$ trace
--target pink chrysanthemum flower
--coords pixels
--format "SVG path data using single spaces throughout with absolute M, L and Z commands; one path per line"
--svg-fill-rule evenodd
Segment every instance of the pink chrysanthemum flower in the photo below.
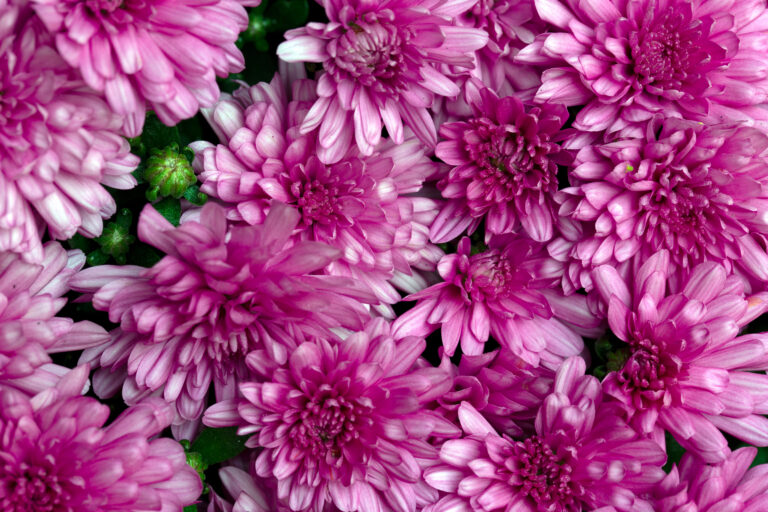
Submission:
M 436 96 L 455 97 L 460 91 L 450 74 L 446 75 L 443 66 L 471 69 L 474 51 L 486 45 L 488 35 L 482 30 L 452 25 L 452 18 L 464 13 L 472 5 L 468 2 L 450 2 L 442 0 L 428 0 L 417 4 L 403 0 L 386 0 L 382 2 L 371 2 L 340 0 L 323 0 L 330 24 L 310 23 L 305 27 L 287 31 L 285 41 L 277 49 L 278 56 L 288 62 L 322 62 L 325 72 L 319 77 L 317 88 L 318 98 L 300 127 L 303 134 L 319 128 L 319 144 L 328 150 L 329 161 L 334 161 L 333 154 L 342 154 L 353 136 L 361 152 L 370 156 L 381 139 L 382 124 L 396 144 L 402 143 L 405 137 L 403 125 L 408 126 L 429 149 L 437 143 L 435 125 L 427 110 Z
M 517 61 L 548 66 L 534 100 L 586 106 L 576 116 L 574 127 L 586 131 L 616 131 L 649 119 L 656 112 L 694 117 L 701 121 L 767 120 L 768 112 L 759 104 L 765 101 L 768 90 L 768 75 L 758 71 L 768 67 L 768 57 L 764 51 L 768 41 L 766 4 L 764 0 L 727 0 L 720 2 L 705 0 L 645 0 L 617 2 L 609 0 L 535 0 L 538 15 L 560 30 L 539 35 L 535 42 L 518 54 Z
M 335 249 L 316 242 L 285 246 L 299 219 L 299 213 L 280 204 L 272 208 L 263 225 L 228 227 L 223 210 L 214 204 L 206 204 L 198 221 L 189 221 L 175 228 L 149 205 L 142 212 L 138 226 L 139 238 L 168 254 L 152 268 L 103 265 L 82 271 L 71 282 L 74 289 L 93 293 L 94 308 L 109 312 L 111 321 L 121 323 L 110 342 L 84 352 L 81 361 L 102 366 L 94 375 L 94 387 L 99 396 L 107 396 L 123 384 L 123 397 L 130 404 L 153 392 L 161 392 L 166 400 L 175 402 L 181 418 L 191 420 L 201 415 L 212 380 L 220 395 L 233 390 L 237 379 L 247 374 L 243 359 L 254 349 L 264 349 L 279 361 L 285 361 L 292 350 L 305 339 L 320 336 L 333 336 L 327 329 L 336 327 L 359 328 L 370 314 L 358 300 L 373 301 L 373 296 L 349 279 L 312 274 L 340 256 Z
M 514 62 L 514 58 L 521 49 L 534 41 L 535 35 L 542 33 L 546 30 L 546 25 L 541 21 L 536 13 L 533 0 L 479 0 L 470 9 L 455 19 L 458 25 L 483 29 L 489 36 L 487 45 L 477 51 L 477 66 L 473 73 L 481 78 L 489 88 L 504 95 L 513 94 L 524 96 L 526 100 L 532 99 L 540 84 L 540 72 L 529 66 Z
M 576 295 L 565 297 L 555 287 L 561 277 L 562 266 L 547 256 L 543 246 L 527 239 L 505 236 L 492 239 L 489 251 L 472 255 L 469 237 L 461 239 L 456 254 L 447 255 L 439 261 L 438 270 L 444 281 L 407 297 L 406 300 L 418 300 L 417 305 L 399 317 L 394 324 L 394 331 L 398 336 L 405 335 L 425 336 L 439 328 L 446 354 L 452 357 L 460 341 L 463 354 L 476 355 L 482 353 L 485 342 L 491 336 L 529 364 L 536 366 L 541 364 L 554 369 L 567 357 L 580 354 L 584 347 L 579 332 L 592 334 L 600 322 L 588 310 L 585 297 Z
M 562 204 L 560 213 L 584 224 L 584 234 L 571 241 L 560 239 L 550 249 L 551 254 L 561 260 L 570 261 L 567 286 L 591 288 L 590 270 L 598 265 L 609 264 L 620 269 L 623 276 L 662 248 L 668 250 L 673 264 L 682 269 L 689 269 L 698 262 L 709 260 L 724 264 L 729 271 L 734 268 L 762 287 L 768 280 L 768 259 L 764 239 L 768 232 L 768 176 L 764 171 L 768 161 L 768 137 L 754 128 L 725 125 L 710 126 L 678 119 L 657 119 L 648 125 L 645 138 L 627 139 L 597 146 L 588 146 L 579 151 L 571 175 L 574 186 L 557 193 Z
M 112 109 L 126 118 L 123 128 L 128 136 L 135 137 L 141 133 L 147 107 L 153 109 L 164 124 L 173 125 L 196 114 L 200 106 L 210 106 L 217 100 L 219 93 L 216 76 L 225 77 L 244 68 L 243 56 L 235 45 L 238 34 L 248 26 L 247 14 L 240 0 L 88 0 L 33 0 L 32 5 L 40 18 L 55 37 L 59 53 L 73 67 L 79 69 L 86 83 L 94 89 L 104 93 Z
M 0 253 L 0 386 L 13 387 L 23 391 L 31 396 L 55 384 L 68 369 L 51 363 L 49 354 L 83 349 L 102 344 L 110 337 L 103 328 L 89 321 L 74 322 L 70 319 L 55 316 L 67 301 L 63 296 L 68 290 L 68 280 L 85 264 L 85 256 L 79 251 L 65 251 L 58 243 L 50 242 L 43 245 L 43 260 L 38 264 L 27 263 L 14 253 Z
M 521 226 L 530 237 L 537 241 L 547 241 L 552 237 L 556 216 L 553 196 L 558 187 L 556 162 L 560 147 L 552 140 L 569 116 L 567 110 L 561 105 L 546 105 L 526 110 L 521 101 L 512 96 L 499 99 L 490 89 L 483 89 L 473 104 L 474 116 L 465 121 L 441 124 L 440 134 L 445 140 L 437 144 L 435 153 L 437 157 L 453 167 L 437 186 L 448 201 L 430 228 L 431 239 L 437 243 L 449 241 L 467 230 L 471 234 L 485 218 L 486 237 L 517 231 Z
M 422 338 L 408 337 L 396 341 L 390 336 L 388 323 L 380 318 L 368 323 L 365 330 L 351 335 L 338 344 L 324 340 L 300 344 L 284 365 L 276 365 L 264 354 L 254 353 L 246 362 L 261 382 L 241 384 L 240 388 L 245 400 L 218 403 L 206 411 L 204 422 L 210 426 L 240 425 L 239 434 L 255 434 L 247 441 L 246 446 L 263 448 L 252 466 L 256 476 L 276 478 L 278 497 L 293 511 L 323 511 L 327 505 L 351 512 L 387 511 L 410 512 L 437 499 L 437 493 L 422 480 L 422 468 L 437 461 L 437 450 L 426 440 L 431 436 L 457 435 L 458 431 L 451 423 L 423 406 L 450 389 L 451 378 L 448 373 L 433 367 L 417 369 L 413 367 L 426 345 Z
M 594 270 L 595 286 L 608 305 L 607 316 L 612 333 L 627 343 L 627 358 L 621 370 L 610 373 L 604 382 L 604 390 L 622 403 L 637 429 L 653 436 L 663 447 L 665 430 L 671 433 L 682 446 L 710 463 L 724 460 L 730 453 L 727 442 L 720 430 L 757 446 L 768 446 L 768 420 L 761 415 L 768 413 L 765 391 L 768 387 L 768 375 L 754 371 L 768 369 L 768 338 L 762 334 L 738 335 L 741 328 L 768 308 L 766 293 L 744 299 L 743 284 L 737 276 L 727 274 L 723 267 L 711 262 L 701 263 L 676 287 L 670 279 L 669 252 L 661 251 L 641 266 L 628 286 L 613 267 L 606 265 Z
M 219 476 L 223 487 L 232 499 L 228 500 L 212 492 L 207 512 L 290 512 L 289 508 L 278 501 L 276 489 L 269 488 L 264 484 L 271 483 L 267 480 L 255 479 L 247 472 L 235 466 L 226 466 L 219 471 Z M 323 512 L 329 512 L 327 507 Z
M 546 396 L 551 393 L 555 374 L 553 370 L 541 366 L 534 367 L 526 363 L 510 350 L 504 348 L 479 355 L 462 355 L 458 367 L 454 367 L 445 356 L 440 366 L 454 374 L 453 389 L 437 399 L 442 409 L 450 419 L 455 420 L 457 412 L 462 402 L 469 403 L 485 417 L 499 433 L 515 437 L 533 433 L 533 421 Z
M 241 89 L 205 113 L 223 143 L 216 146 L 203 141 L 192 144 L 197 153 L 194 165 L 201 178 L 203 191 L 222 200 L 228 208 L 228 217 L 252 224 L 262 222 L 274 199 L 296 208 L 302 217 L 293 239 L 319 241 L 340 249 L 343 256 L 325 270 L 331 274 L 354 277 L 366 283 L 384 304 L 393 304 L 401 299 L 393 283 L 411 293 L 423 288 L 427 284 L 414 270 L 432 270 L 443 253 L 428 241 L 428 227 L 436 215 L 437 203 L 431 199 L 415 196 L 425 180 L 437 172 L 439 166 L 427 157 L 416 139 L 408 138 L 401 146 L 385 141 L 379 144 L 371 156 L 363 156 L 355 145 L 348 146 L 337 163 L 325 164 L 318 157 L 317 132 L 300 136 L 298 128 L 315 96 L 313 81 L 295 79 L 292 84 L 292 101 L 288 99 L 280 77 L 276 76 L 272 82 Z
M 44 28 L 28 9 L 3 4 L 0 8 L 0 64 L 2 68 L 0 112 L 0 238 L 0 251 L 15 251 L 31 261 L 40 261 L 43 256 L 40 241 L 43 235 L 40 228 L 47 227 L 52 238 L 67 239 L 77 232 L 92 237 L 101 234 L 102 220 L 115 212 L 114 200 L 102 185 L 120 189 L 129 189 L 137 183 L 130 173 L 138 163 L 138 158 L 130 154 L 129 144 L 117 134 L 122 121 L 95 92 L 87 88 L 78 75 L 58 56 Z
M 578 357 L 566 360 L 557 372 L 553 391 L 545 400 L 537 415 L 535 435 L 519 441 L 497 433 L 481 414 L 468 404 L 461 404 L 459 417 L 465 437 L 446 441 L 440 451 L 441 464 L 425 470 L 425 479 L 433 487 L 448 494 L 432 506 L 425 508 L 425 512 L 471 511 L 540 512 L 548 511 L 573 512 L 598 509 L 607 512 L 654 512 L 651 504 L 639 497 L 664 476 L 661 466 L 666 458 L 664 452 L 651 440 L 642 438 L 626 424 L 612 407 L 603 403 L 600 385 L 596 378 L 584 375 L 586 364 Z
M 757 449 L 753 447 L 744 447 L 735 451 L 724 461 L 716 465 L 709 465 L 689 453 L 684 455 L 678 467 L 673 467 L 669 475 L 659 483 L 654 491 L 655 505 L 654 511 L 660 512 L 762 512 L 768 509 L 768 463 L 749 468 L 757 453 Z
M 129 409 L 108 425 L 104 426 L 110 414 L 108 407 L 91 398 L 78 396 L 87 381 L 87 367 L 82 367 L 69 373 L 56 388 L 48 389 L 31 399 L 8 390 L 0 392 L 0 508 L 6 512 L 54 511 L 61 512 L 105 512 L 176 511 L 194 502 L 202 490 L 201 482 L 195 471 L 187 463 L 183 448 L 173 440 L 165 438 L 150 440 L 168 426 L 173 416 L 169 406 L 159 399 L 150 399 Z

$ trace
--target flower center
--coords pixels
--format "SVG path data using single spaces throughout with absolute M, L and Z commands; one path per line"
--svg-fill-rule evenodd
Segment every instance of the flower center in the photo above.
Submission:
M 359 436 L 360 429 L 372 424 L 369 414 L 372 409 L 371 405 L 359 400 L 349 400 L 339 392 L 337 388 L 328 384 L 322 384 L 305 405 L 300 414 L 300 420 L 289 435 L 296 445 L 304 449 L 320 460 L 337 467 L 342 464 L 342 447 Z
M 680 363 L 665 353 L 659 345 L 647 339 L 632 342 L 633 352 L 617 376 L 618 381 L 626 392 L 635 394 L 637 407 L 646 407 L 659 403 L 669 406 L 667 402 L 670 398 L 667 389 L 676 382 L 680 367 Z
M 332 224 L 337 217 L 340 207 L 337 199 L 340 193 L 339 188 L 333 183 L 322 183 L 317 180 L 311 180 L 304 184 L 304 188 L 297 202 L 302 212 L 306 225 L 316 222 L 324 224 Z
M 335 57 L 334 64 L 328 70 L 338 78 L 351 79 L 366 87 L 372 87 L 381 92 L 394 92 L 398 85 L 401 73 L 405 66 L 404 44 L 409 38 L 408 32 L 399 30 L 396 26 L 384 19 L 372 19 L 367 21 L 359 20 L 350 24 L 349 29 L 337 41 L 333 41 L 329 49 Z
M 691 75 L 704 70 L 699 66 L 712 67 L 719 65 L 719 48 L 714 48 L 702 43 L 711 22 L 705 23 L 701 20 L 692 20 L 690 6 L 674 6 L 669 8 L 654 19 L 629 36 L 635 73 L 641 77 L 641 82 L 647 84 L 654 83 L 665 88 L 671 87 L 689 79 Z
M 667 248 L 677 257 L 691 257 L 697 260 L 714 244 L 723 236 L 723 231 L 741 234 L 735 219 L 731 221 L 728 212 L 729 206 L 726 202 L 716 200 L 722 196 L 718 186 L 709 175 L 709 166 L 687 167 L 683 165 L 662 162 L 648 175 L 635 177 L 627 175 L 627 180 L 630 186 L 636 181 L 651 180 L 656 184 L 652 190 L 640 197 L 639 204 L 640 210 L 645 216 L 645 238 L 648 244 L 656 249 Z
M 566 506 L 574 504 L 574 495 L 578 495 L 578 491 L 571 486 L 572 467 L 559 456 L 553 453 L 552 449 L 536 435 L 523 441 L 515 443 L 514 449 L 517 466 L 514 478 L 515 481 L 510 483 L 521 487 L 521 491 L 537 503 L 539 511 L 564 510 Z
M 112 13 L 123 6 L 125 0 L 86 0 L 85 3 L 88 9 L 95 14 L 107 17 Z
M 508 297 L 526 286 L 531 277 L 527 272 L 513 266 L 509 260 L 495 250 L 471 256 L 468 275 L 465 281 L 465 288 L 472 298 L 476 301 Z
M 471 169 L 474 175 L 468 177 L 474 182 L 473 193 L 467 196 L 471 202 L 480 202 L 484 206 L 489 207 L 494 204 L 510 202 L 528 190 L 553 190 L 556 185 L 556 175 L 554 165 L 550 163 L 546 156 L 550 149 L 547 140 L 541 140 L 542 144 L 531 144 L 511 126 L 499 126 L 487 118 L 469 120 L 474 129 L 466 131 L 463 138 L 468 156 L 477 166 Z
M 18 466 L 12 467 L 6 466 L 1 469 L 3 474 L 0 478 L 0 487 L 5 491 L 3 497 L 0 501 L 0 508 L 5 511 L 12 512 L 75 512 L 71 502 L 71 496 L 67 489 L 69 482 L 61 481 L 56 473 L 49 468 L 32 466 L 22 461 Z

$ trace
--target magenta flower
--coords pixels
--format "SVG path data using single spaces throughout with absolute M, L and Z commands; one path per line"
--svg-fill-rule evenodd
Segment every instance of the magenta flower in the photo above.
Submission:
M 536 366 L 542 364 L 550 368 L 557 368 L 564 358 L 581 353 L 584 347 L 578 332 L 596 334 L 599 321 L 588 311 L 584 296 L 564 297 L 555 287 L 561 276 L 562 266 L 547 256 L 543 246 L 526 239 L 506 236 L 493 238 L 489 251 L 471 255 L 470 239 L 464 237 L 459 244 L 457 253 L 442 257 L 437 269 L 444 281 L 407 297 L 406 300 L 418 300 L 418 304 L 395 320 L 393 329 L 397 336 L 408 335 L 425 336 L 440 327 L 445 353 L 452 357 L 460 341 L 463 354 L 476 355 L 482 353 L 485 343 L 491 335 L 502 345 L 529 364 Z
M 676 119 L 658 119 L 649 124 L 645 138 L 627 139 L 579 150 L 571 177 L 575 186 L 560 192 L 560 213 L 584 224 L 584 233 L 579 237 L 559 240 L 557 249 L 551 251 L 558 259 L 571 261 L 567 274 L 575 287 L 592 288 L 590 269 L 608 263 L 625 275 L 659 250 L 667 249 L 676 268 L 687 269 L 702 261 L 716 261 L 730 270 L 734 268 L 761 288 L 768 282 L 768 255 L 762 241 L 768 230 L 768 188 L 768 178 L 763 170 L 768 163 L 768 137 L 756 129 L 729 125 L 708 126 L 698 123 Z
M 130 154 L 129 144 L 117 134 L 122 121 L 95 92 L 90 90 L 56 53 L 44 28 L 28 9 L 3 4 L 0 8 L 0 55 L 2 99 L 0 105 L 0 251 L 12 251 L 23 255 L 29 261 L 40 262 L 43 257 L 41 228 L 46 227 L 52 238 L 67 239 L 77 232 L 90 237 L 100 235 L 102 228 L 102 218 L 109 218 L 115 211 L 115 202 L 102 185 L 128 190 L 137 183 L 130 173 L 138 163 L 138 158 Z
M 727 0 L 716 3 L 705 0 L 642 0 L 631 2 L 616 2 L 608 0 L 535 0 L 538 15 L 559 30 L 542 34 L 517 56 L 517 61 L 548 66 L 534 100 L 586 106 L 576 116 L 574 127 L 581 130 L 614 132 L 647 120 L 657 111 L 704 121 L 767 120 L 768 112 L 757 104 L 764 103 L 768 91 L 768 75 L 758 71 L 768 66 L 768 57 L 762 49 L 768 44 L 768 34 L 764 29 L 767 18 L 765 2 L 761 0 Z
M 437 499 L 437 494 L 421 478 L 425 465 L 437 463 L 437 450 L 426 440 L 431 436 L 442 437 L 459 433 L 452 424 L 423 406 L 448 390 L 451 383 L 450 375 L 434 367 L 413 368 L 426 344 L 422 338 L 408 337 L 396 341 L 390 336 L 388 323 L 380 318 L 369 323 L 364 331 L 354 333 L 340 343 L 323 340 L 301 344 L 284 364 L 276 364 L 264 353 L 255 353 L 245 361 L 261 382 L 241 384 L 240 390 L 246 399 L 218 403 L 207 410 L 203 421 L 210 426 L 240 425 L 239 434 L 254 434 L 245 444 L 251 448 L 262 447 L 252 470 L 261 478 L 275 478 L 279 499 L 293 511 L 323 511 L 328 506 L 352 512 L 385 511 L 410 512 Z
M 371 155 L 381 139 L 382 125 L 397 145 L 405 139 L 404 124 L 429 148 L 433 148 L 436 142 L 435 125 L 428 112 L 435 96 L 454 97 L 461 92 L 443 66 L 471 69 L 475 51 L 486 44 L 488 37 L 484 31 L 472 28 L 452 26 L 452 18 L 462 14 L 471 6 L 469 2 L 454 2 L 431 0 L 417 4 L 402 0 L 389 0 L 378 2 L 328 0 L 323 2 L 330 24 L 313 23 L 286 33 L 287 41 L 278 46 L 277 55 L 287 62 L 321 62 L 325 71 L 319 78 L 317 88 L 318 97 L 301 126 L 301 133 L 307 133 L 319 127 L 319 145 L 328 150 L 327 161 L 336 161 L 335 157 L 344 153 L 353 135 L 361 154 Z
M 334 336 L 327 329 L 336 327 L 359 328 L 370 314 L 359 301 L 372 301 L 373 297 L 359 285 L 347 279 L 312 274 L 340 256 L 336 249 L 311 241 L 287 247 L 286 242 L 299 220 L 299 214 L 286 206 L 275 205 L 263 225 L 228 228 L 222 208 L 209 203 L 202 210 L 199 221 L 187 221 L 176 229 L 150 206 L 145 207 L 139 221 L 139 238 L 168 254 L 152 268 L 104 265 L 84 270 L 71 281 L 74 289 L 93 293 L 94 308 L 109 312 L 111 321 L 120 323 L 110 342 L 84 352 L 81 361 L 101 366 L 94 376 L 94 387 L 99 396 L 108 396 L 123 384 L 123 397 L 129 404 L 158 391 L 168 402 L 175 402 L 181 418 L 192 421 L 201 415 L 212 380 L 219 394 L 233 389 L 238 379 L 248 374 L 243 361 L 252 350 L 263 349 L 278 361 L 285 361 L 291 351 L 307 338 Z
M 684 454 L 679 467 L 673 467 L 669 475 L 657 485 L 654 493 L 655 501 L 655 511 L 660 512 L 718 512 L 722 511 L 761 512 L 768 508 L 768 465 L 764 464 L 749 468 L 757 453 L 757 449 L 753 447 L 744 447 L 735 451 L 724 461 L 716 465 L 709 465 L 690 454 Z
M 167 404 L 158 399 L 150 399 L 130 408 L 105 427 L 110 411 L 108 407 L 91 398 L 78 396 L 87 382 L 87 367 L 82 367 L 69 373 L 57 387 L 46 390 L 31 399 L 8 390 L 0 391 L 0 457 L 2 461 L 0 472 L 0 509 L 9 512 L 51 511 L 104 512 L 122 512 L 179 510 L 195 501 L 202 490 L 201 482 L 195 471 L 187 465 L 184 451 L 178 443 L 166 438 L 151 439 L 169 425 L 173 416 Z
M 483 89 L 473 105 L 474 116 L 463 122 L 445 123 L 440 128 L 440 136 L 447 139 L 436 146 L 436 155 L 453 168 L 438 184 L 442 194 L 448 201 L 432 225 L 430 232 L 431 239 L 437 243 L 449 241 L 467 230 L 471 234 L 485 219 L 486 237 L 518 231 L 521 226 L 530 237 L 539 242 L 548 241 L 552 236 L 556 216 L 553 197 L 558 187 L 556 157 L 561 148 L 552 140 L 569 116 L 567 110 L 561 105 L 546 105 L 526 110 L 518 99 L 510 96 L 499 99 L 491 90 Z
M 14 253 L 0 253 L 0 387 L 13 387 L 31 396 L 55 384 L 68 369 L 52 363 L 49 354 L 78 350 L 100 345 L 109 339 L 109 335 L 100 326 L 88 321 L 74 322 L 70 319 L 55 316 L 66 303 L 64 295 L 68 290 L 68 281 L 85 263 L 85 256 L 79 251 L 65 251 L 58 243 L 48 242 L 43 247 L 43 258 L 40 264 L 27 263 Z
M 220 199 L 228 208 L 228 217 L 252 224 L 262 222 L 274 199 L 290 205 L 300 213 L 300 221 L 293 240 L 312 240 L 328 244 L 342 252 L 342 259 L 333 262 L 325 271 L 331 274 L 352 277 L 366 283 L 385 305 L 400 301 L 400 295 L 392 284 L 413 293 L 426 286 L 426 282 L 415 270 L 433 270 L 443 252 L 428 242 L 428 227 L 436 215 L 437 204 L 434 200 L 415 196 L 426 179 L 437 172 L 439 166 L 427 157 L 416 140 L 409 137 L 401 146 L 385 141 L 377 145 L 373 154 L 366 157 L 353 145 L 347 147 L 337 163 L 325 164 L 318 157 L 317 132 L 300 136 L 298 127 L 316 95 L 313 81 L 295 80 L 292 84 L 292 101 L 287 100 L 280 76 L 276 76 L 270 84 L 263 83 L 237 91 L 234 96 L 222 100 L 205 114 L 224 144 L 215 146 L 203 141 L 192 144 L 197 153 L 195 167 L 201 178 L 203 191 Z M 394 316 L 390 309 L 386 314 Z
M 530 366 L 508 349 L 502 349 L 478 355 L 462 355 L 458 367 L 454 367 L 446 356 L 439 366 L 454 374 L 453 389 L 438 398 L 438 402 L 447 417 L 453 421 L 457 419 L 456 415 L 462 403 L 468 403 L 478 410 L 499 433 L 517 437 L 534 432 L 534 419 L 546 396 L 551 393 L 555 374 L 553 370 L 541 366 L 537 367 Z
M 165 124 L 173 125 L 196 114 L 200 106 L 210 106 L 217 100 L 219 93 L 216 76 L 223 77 L 243 69 L 243 57 L 235 43 L 239 33 L 247 27 L 248 18 L 240 0 L 124 0 L 120 2 L 112 0 L 33 0 L 32 5 L 40 18 L 55 37 L 59 54 L 73 67 L 79 69 L 86 83 L 94 89 L 104 93 L 112 109 L 125 117 L 123 128 L 128 136 L 135 137 L 141 133 L 147 107 L 151 108 Z
M 471 511 L 540 512 L 546 511 L 577 512 L 584 510 L 653 512 L 651 504 L 639 497 L 664 476 L 661 467 L 667 456 L 652 440 L 643 439 L 623 421 L 611 405 L 602 403 L 601 386 L 596 378 L 584 375 L 586 365 L 580 357 L 567 359 L 557 372 L 553 391 L 545 400 L 537 415 L 535 435 L 519 441 L 497 433 L 481 414 L 468 404 L 461 404 L 459 417 L 465 437 L 446 441 L 440 451 L 441 464 L 425 470 L 425 479 L 433 487 L 448 494 L 432 506 L 425 508 L 425 512 Z
M 727 274 L 723 267 L 711 262 L 699 264 L 676 286 L 670 277 L 669 252 L 662 251 L 647 260 L 634 275 L 631 288 L 609 264 L 594 270 L 596 288 L 608 304 L 607 317 L 611 329 L 616 336 L 627 343 L 627 358 L 621 370 L 610 373 L 604 382 L 604 389 L 623 404 L 635 427 L 640 431 L 653 436 L 663 447 L 665 430 L 672 434 L 682 446 L 708 462 L 720 462 L 731 453 L 721 430 L 757 446 L 768 446 L 768 420 L 762 415 L 768 412 L 765 395 L 768 384 L 768 376 L 753 371 L 768 369 L 768 338 L 763 334 L 738 335 L 740 329 L 768 308 L 766 294 L 744 298 L 743 284 L 737 276 Z

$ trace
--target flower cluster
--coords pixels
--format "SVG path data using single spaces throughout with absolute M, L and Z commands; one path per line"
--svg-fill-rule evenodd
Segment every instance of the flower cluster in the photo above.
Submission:
M 217 0 L 0 0 L 0 509 L 12 512 L 110 512 L 206 510 L 210 512 L 762 512 L 768 509 L 768 330 L 768 176 L 768 7 L 765 0 L 347 0 Z

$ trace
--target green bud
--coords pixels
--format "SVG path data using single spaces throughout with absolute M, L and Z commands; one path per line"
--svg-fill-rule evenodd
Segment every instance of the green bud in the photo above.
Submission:
M 189 186 L 197 182 L 197 178 L 187 156 L 179 152 L 179 146 L 174 144 L 161 150 L 154 149 L 146 162 L 144 172 L 144 179 L 149 185 L 146 195 L 148 200 L 153 201 L 160 197 L 173 197 L 177 199 L 182 197 Z
M 126 208 L 121 210 L 112 222 L 107 223 L 103 230 L 102 235 L 94 240 L 101 246 L 100 251 L 107 259 L 110 255 L 120 264 L 124 264 L 126 260 L 126 256 L 132 243 L 136 240 L 134 236 L 129 233 L 132 220 L 132 215 L 130 210 Z M 89 255 L 89 264 L 91 259 L 99 260 L 103 259 L 98 255 L 94 255 L 95 251 Z
M 197 452 L 186 452 L 187 464 L 197 471 L 200 476 L 203 481 L 204 479 L 204 471 L 209 467 L 205 463 L 201 454 Z
M 183 440 L 181 442 L 186 454 L 187 464 L 195 470 L 203 483 L 203 495 L 207 494 L 209 490 L 208 486 L 205 481 L 205 472 L 208 468 L 208 463 L 207 465 L 202 454 L 194 451 L 190 451 L 190 446 L 189 441 Z

